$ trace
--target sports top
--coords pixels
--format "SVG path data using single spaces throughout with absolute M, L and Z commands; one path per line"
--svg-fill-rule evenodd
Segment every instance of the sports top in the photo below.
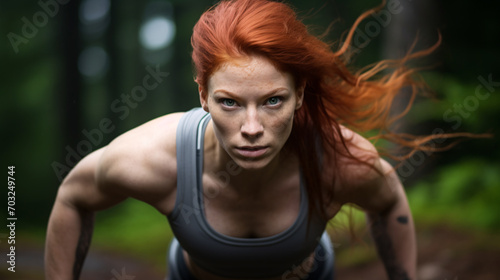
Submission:
M 243 238 L 228 236 L 215 231 L 209 224 L 206 219 L 204 207 L 202 181 L 203 158 L 205 129 L 211 117 L 202 108 L 195 108 L 183 115 L 178 125 L 176 138 L 177 150 L 177 190 L 175 206 L 168 218 L 172 231 L 183 249 L 188 252 L 190 259 L 200 267 L 218 276 L 237 278 L 256 278 L 277 277 L 299 265 L 315 250 L 325 229 L 326 221 L 315 215 L 311 215 L 311 220 L 308 225 L 308 204 L 307 193 L 303 184 L 302 175 L 300 186 L 300 209 L 296 221 L 287 229 L 273 236 L 258 238 Z

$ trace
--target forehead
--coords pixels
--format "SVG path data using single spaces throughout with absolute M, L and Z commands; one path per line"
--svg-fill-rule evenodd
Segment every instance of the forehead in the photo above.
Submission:
M 246 88 L 250 87 L 254 89 L 258 87 L 266 88 L 271 87 L 285 87 L 293 89 L 293 77 L 289 73 L 280 71 L 266 58 L 259 56 L 250 56 L 246 57 L 235 59 L 225 63 L 216 71 L 212 74 L 208 81 L 208 90 L 213 91 L 222 88 L 231 91 L 230 88 L 241 90 L 241 88 Z

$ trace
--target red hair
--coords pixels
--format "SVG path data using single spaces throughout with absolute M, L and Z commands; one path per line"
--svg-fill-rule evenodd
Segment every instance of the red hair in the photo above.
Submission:
M 397 134 L 390 131 L 388 126 L 396 119 L 389 115 L 390 108 L 394 99 L 401 89 L 407 87 L 413 89 L 412 98 L 425 85 L 414 78 L 416 70 L 404 66 L 408 60 L 424 56 L 434 50 L 438 44 L 425 51 L 409 54 L 401 60 L 383 61 L 357 72 L 350 71 L 347 66 L 349 48 L 356 26 L 377 9 L 370 10 L 361 15 L 350 30 L 343 45 L 334 53 L 329 45 L 309 33 L 307 27 L 299 20 L 292 8 L 283 3 L 261 0 L 235 0 L 221 2 L 204 13 L 195 26 L 191 41 L 193 48 L 192 57 L 196 73 L 196 81 L 206 95 L 208 79 L 221 65 L 236 58 L 257 54 L 268 58 L 278 69 L 291 73 L 297 86 L 305 84 L 303 105 L 295 114 L 293 131 L 288 144 L 296 150 L 302 164 L 301 168 L 305 176 L 311 206 L 324 202 L 320 185 L 320 169 L 316 141 L 321 138 L 323 147 L 328 147 L 338 154 L 363 162 L 350 154 L 340 128 L 344 125 L 359 133 L 375 130 L 380 133 L 373 138 L 383 138 L 404 146 L 411 148 L 413 152 L 429 148 L 423 144 L 437 137 L 446 137 L 446 135 L 421 137 Z M 402 114 L 406 113 L 411 106 L 411 102 Z M 393 72 L 383 72 L 391 68 Z

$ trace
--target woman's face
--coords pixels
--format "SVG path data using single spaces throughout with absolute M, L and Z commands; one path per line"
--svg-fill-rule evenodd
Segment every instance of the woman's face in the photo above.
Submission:
M 241 167 L 247 169 L 258 169 L 267 166 L 280 152 L 290 135 L 292 129 L 294 113 L 301 106 L 303 97 L 303 88 L 295 89 L 293 77 L 289 73 L 280 72 L 265 58 L 258 56 L 250 56 L 243 59 L 236 60 L 225 64 L 208 79 L 207 93 L 200 92 L 200 98 L 202 106 L 206 111 L 211 113 L 214 131 L 219 143 L 231 158 Z

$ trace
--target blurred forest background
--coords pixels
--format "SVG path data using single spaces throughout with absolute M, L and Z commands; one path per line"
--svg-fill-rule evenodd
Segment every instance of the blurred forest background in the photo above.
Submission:
M 7 166 L 15 166 L 17 274 L 7 271 L 8 229 L 0 226 L 0 279 L 42 279 L 42 253 L 46 225 L 59 184 L 70 169 L 86 154 L 104 146 L 120 134 L 147 121 L 171 112 L 184 111 L 199 105 L 190 57 L 190 39 L 192 28 L 200 15 L 217 1 L 173 0 L 168 1 L 62 0 L 18 1 L 0 0 L 0 93 L 1 163 L 7 178 Z M 495 279 L 500 271 L 492 272 L 475 263 L 483 256 L 491 263 L 500 263 L 500 151 L 497 147 L 500 111 L 500 26 L 498 1 L 481 1 L 388 0 L 388 6 L 359 24 L 352 47 L 356 57 L 351 61 L 353 69 L 387 58 L 398 58 L 406 52 L 418 34 L 417 51 L 432 46 L 441 32 L 443 42 L 437 52 L 415 65 L 428 67 L 422 74 L 437 98 L 419 98 L 411 111 L 400 124 L 403 131 L 420 134 L 452 132 L 493 133 L 496 138 L 463 141 L 450 151 L 435 153 L 418 153 L 400 165 L 397 171 L 407 190 L 419 233 L 421 279 Z M 165 251 L 171 238 L 167 220 L 150 207 L 140 202 L 129 201 L 98 214 L 92 249 L 84 271 L 89 279 L 118 279 L 126 273 L 140 279 L 151 279 L 165 273 Z M 338 46 L 346 31 L 361 13 L 380 4 L 379 0 L 318 0 L 308 1 L 290 0 L 314 34 L 322 34 L 333 21 L 333 28 L 326 39 Z M 352 250 L 339 244 L 338 265 L 360 271 L 375 259 L 374 252 L 361 245 Z M 4 206 L 0 212 L 1 222 L 6 224 L 8 191 L 5 187 L 0 196 Z M 333 229 L 338 244 L 350 239 Z M 404 96 L 397 104 L 404 104 Z

